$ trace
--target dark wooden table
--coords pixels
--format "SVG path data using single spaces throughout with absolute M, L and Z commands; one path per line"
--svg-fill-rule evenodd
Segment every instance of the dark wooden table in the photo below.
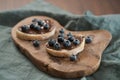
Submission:
M 97 15 L 112 14 L 120 14 L 120 0 L 44 0 L 46 1 L 65 10 L 66 10 L 75 14 L 83 14 L 86 10 L 90 10 L 91 11 L 95 14 Z M 35 0 L 0 0 L 0 11 L 7 10 L 11 10 L 16 9 L 29 3 Z

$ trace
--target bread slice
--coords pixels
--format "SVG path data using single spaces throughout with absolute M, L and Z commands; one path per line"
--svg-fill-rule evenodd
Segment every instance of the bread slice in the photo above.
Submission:
M 64 49 L 58 50 L 52 49 L 46 46 L 46 49 L 47 52 L 52 55 L 58 57 L 70 57 L 72 55 L 76 55 L 82 51 L 84 50 L 85 41 L 85 37 L 81 36 L 82 40 L 81 39 L 82 42 L 76 47 L 70 50 Z M 47 45 L 49 43 L 45 44 Z
M 51 31 L 43 34 L 33 34 L 25 33 L 19 30 L 16 30 L 16 34 L 18 38 L 25 40 L 44 40 L 49 38 L 53 36 L 55 33 L 56 28 L 54 26 Z

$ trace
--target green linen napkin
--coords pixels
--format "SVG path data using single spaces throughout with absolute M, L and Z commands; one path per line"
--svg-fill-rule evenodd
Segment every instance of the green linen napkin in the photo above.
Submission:
M 10 11 L 6 11 L 0 12 L 0 80 L 120 80 L 120 36 L 120 16 L 119 14 L 113 15 L 108 15 L 96 16 L 91 13 L 92 12 L 87 12 L 83 15 L 75 15 L 69 12 L 65 11 L 42 0 L 35 0 L 35 1 L 17 10 Z M 30 16 L 34 16 L 35 15 L 42 15 L 54 18 L 56 20 L 67 29 L 72 30 L 78 31 L 87 30 L 96 30 L 102 29 L 107 30 L 111 33 L 113 37 L 109 45 L 103 53 L 101 64 L 99 69 L 93 74 L 89 76 L 81 78 L 73 79 L 64 79 L 53 77 L 37 69 L 29 60 L 29 59 L 24 56 L 15 46 L 11 37 L 11 31 L 12 27 L 16 24 L 21 20 L 25 18 Z

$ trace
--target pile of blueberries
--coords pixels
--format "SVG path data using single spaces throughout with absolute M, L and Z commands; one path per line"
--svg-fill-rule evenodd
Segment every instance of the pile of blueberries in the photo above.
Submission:
M 33 19 L 31 24 L 29 25 L 24 25 L 21 27 L 21 31 L 26 33 L 31 29 L 36 31 L 47 30 L 50 28 L 50 25 L 46 22 L 42 20 L 39 20 L 35 18 L 36 19 Z
M 64 31 L 62 28 L 59 32 L 59 34 L 57 40 L 53 39 L 51 39 L 48 41 L 48 45 L 51 47 L 52 47 L 56 50 L 60 50 L 61 48 L 61 44 L 65 47 L 63 48 L 67 48 L 66 49 L 72 46 L 72 44 L 76 46 L 80 44 L 80 40 L 79 39 L 75 39 L 75 37 L 69 32 L 67 35 L 67 39 L 65 39 L 65 36 Z M 91 37 L 87 36 L 85 40 L 86 43 L 91 43 L 92 39 Z
M 75 38 L 71 33 L 68 33 L 67 36 L 67 40 L 65 37 L 64 30 L 62 28 L 59 32 L 59 34 L 57 40 L 53 39 L 51 39 L 48 41 L 48 45 L 56 50 L 60 50 L 61 49 L 61 45 L 63 45 L 63 47 L 67 49 L 71 47 L 72 45 L 72 44 L 76 46 L 80 44 L 80 40 Z
M 60 50 L 61 48 L 61 44 L 65 47 L 63 48 L 68 48 L 72 46 L 72 44 L 76 46 L 80 44 L 81 43 L 79 39 L 77 39 L 70 33 L 67 34 L 67 39 L 65 39 L 65 36 L 64 31 L 62 28 L 59 32 L 59 34 L 57 40 L 53 39 L 51 39 L 48 41 L 48 45 L 56 50 Z M 91 43 L 92 39 L 91 37 L 87 36 L 85 40 L 86 43 Z M 77 58 L 77 56 L 75 55 L 71 55 L 70 57 L 70 61 L 75 61 Z

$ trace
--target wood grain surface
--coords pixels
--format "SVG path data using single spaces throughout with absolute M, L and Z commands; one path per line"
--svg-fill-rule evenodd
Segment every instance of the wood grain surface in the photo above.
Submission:
M 34 0 L 0 0 L 0 11 L 12 10 L 17 9 L 23 6 L 32 2 Z
M 57 29 L 55 35 L 51 38 L 56 38 L 58 34 L 60 29 L 63 28 L 58 22 L 50 18 L 43 16 L 32 16 L 34 17 L 30 17 L 23 20 L 13 27 L 12 32 L 12 37 L 15 43 L 19 48 L 21 52 L 29 58 L 33 64 L 34 64 L 41 70 L 51 75 L 62 78 L 74 78 L 86 76 L 94 73 L 99 67 L 101 61 L 101 57 L 104 50 L 106 48 L 110 41 L 112 37 L 110 33 L 108 31 L 102 30 L 84 31 L 72 32 L 73 35 L 77 35 L 92 36 L 93 38 L 92 43 L 88 44 L 85 44 L 85 47 L 83 51 L 77 55 L 78 57 L 79 58 L 75 61 L 70 61 L 70 59 L 68 58 L 60 58 L 52 56 L 51 55 L 47 53 L 46 48 L 46 43 L 48 40 L 49 39 L 41 41 L 41 45 L 40 48 L 36 48 L 32 45 L 32 41 L 27 41 L 19 39 L 16 35 L 16 30 L 22 25 L 26 24 L 26 25 L 31 23 L 31 21 L 35 18 L 43 20 L 48 19 L 52 21 L 53 22 L 53 26 L 56 26 Z M 65 33 L 67 33 L 71 31 L 65 30 Z
M 120 14 L 120 0 L 44 0 L 46 1 L 65 10 L 66 10 L 75 14 L 83 14 L 86 10 L 90 10 L 91 11 L 95 14 L 97 15 L 110 14 Z M 31 2 L 35 0 L 0 0 L 0 11 L 11 10 L 16 9 L 27 4 L 31 3 Z
M 82 14 L 86 11 L 89 10 L 93 12 L 93 13 L 97 15 L 106 14 L 119 14 L 120 12 L 120 0 L 57 0 L 59 1 L 53 0 L 45 0 L 55 5 L 60 7 L 65 10 L 67 10 L 73 13 L 78 14 Z

